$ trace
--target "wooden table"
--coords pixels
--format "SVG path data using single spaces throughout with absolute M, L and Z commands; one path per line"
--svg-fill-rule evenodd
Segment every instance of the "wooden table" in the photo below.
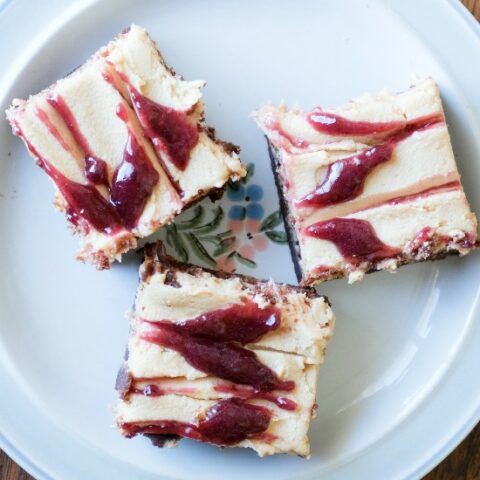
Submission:
M 476 427 L 460 445 L 438 466 L 425 477 L 424 480 L 480 480 L 480 423 Z M 0 480 L 32 480 L 33 478 L 12 461 L 4 452 L 0 450 Z M 480 21 L 480 0 L 461 0 L 464 5 L 471 11 L 478 21 Z

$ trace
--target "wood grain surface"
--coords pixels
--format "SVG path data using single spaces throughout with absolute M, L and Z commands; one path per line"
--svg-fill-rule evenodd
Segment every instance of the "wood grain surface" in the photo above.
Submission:
M 439 465 L 435 469 L 425 476 L 423 480 L 480 480 L 480 422 L 476 427 L 456 449 Z M 32 480 L 33 478 L 12 461 L 4 452 L 0 450 L 0 480 Z M 468 8 L 478 21 L 480 21 L 480 0 L 461 0 L 464 5 Z M 385 480 L 389 480 L 386 475 Z

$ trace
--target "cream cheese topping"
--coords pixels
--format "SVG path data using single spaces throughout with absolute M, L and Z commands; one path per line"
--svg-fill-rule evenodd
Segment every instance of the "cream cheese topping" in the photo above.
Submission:
M 252 284 L 236 276 L 220 278 L 198 268 L 193 273 L 164 265 L 154 257 L 148 256 L 140 271 L 142 280 L 138 288 L 135 309 L 131 319 L 131 336 L 129 341 L 126 368 L 133 381 L 128 392 L 120 402 L 117 409 L 117 420 L 120 426 L 125 422 L 139 423 L 166 420 L 173 420 L 195 425 L 216 402 L 222 399 L 238 397 L 249 403 L 267 408 L 271 413 L 271 419 L 267 430 L 262 435 L 239 442 L 235 446 L 253 448 L 262 456 L 283 452 L 309 456 L 308 427 L 314 411 L 317 372 L 323 360 L 326 346 L 332 334 L 335 321 L 334 314 L 324 298 L 271 282 L 259 282 Z M 259 362 L 270 369 L 282 381 L 295 381 L 294 389 L 286 391 L 273 391 L 272 395 L 285 398 L 294 405 L 294 409 L 285 409 L 270 398 L 257 394 L 252 387 L 237 384 L 208 374 L 191 366 L 180 353 L 144 339 L 143 335 L 155 330 L 154 321 L 186 322 L 203 314 L 247 301 L 254 301 L 262 309 L 274 306 L 280 313 L 280 326 L 244 348 L 254 352 Z M 148 395 L 152 388 L 160 393 Z
M 283 104 L 279 106 L 265 105 L 253 115 L 275 149 L 279 165 L 278 172 L 289 211 L 299 242 L 300 260 L 304 283 L 310 284 L 334 276 L 349 276 L 351 281 L 358 280 L 372 265 L 363 264 L 357 267 L 350 265 L 333 242 L 305 235 L 305 228 L 316 223 L 333 219 L 360 219 L 368 221 L 379 240 L 388 246 L 406 249 L 404 258 L 382 260 L 373 268 L 394 270 L 401 261 L 415 261 L 408 247 L 425 228 L 431 229 L 436 240 L 432 256 L 442 250 L 457 250 L 463 254 L 472 249 L 477 235 L 477 223 L 463 192 L 444 115 L 438 87 L 430 77 L 402 93 L 394 94 L 385 91 L 377 95 L 366 94 L 338 108 L 317 111 L 338 115 L 349 121 L 391 125 L 392 131 L 364 134 L 328 134 L 316 130 L 308 120 L 308 115 L 297 107 L 289 109 Z M 321 186 L 328 190 L 330 182 L 335 182 L 341 163 L 332 164 L 346 158 L 353 158 L 381 144 L 392 150 L 390 156 L 367 172 L 358 191 L 342 200 L 319 206 L 298 203 Z M 467 239 L 467 243 L 462 244 L 461 239 Z
M 107 268 L 112 261 L 120 259 L 122 253 L 136 246 L 135 238 L 148 236 L 173 219 L 187 204 L 214 189 L 220 189 L 230 180 L 237 180 L 246 174 L 236 152 L 211 138 L 205 133 L 207 128 L 203 122 L 203 105 L 200 99 L 204 81 L 184 81 L 167 67 L 146 31 L 133 24 L 130 29 L 98 52 L 85 64 L 47 89 L 26 101 L 15 99 L 6 114 L 12 126 L 38 154 L 68 179 L 79 184 L 86 184 L 84 144 L 72 135 L 71 127 L 47 101 L 47 97 L 60 98 L 74 117 L 75 126 L 88 144 L 89 153 L 106 163 L 109 183 L 123 158 L 129 135 L 133 135 L 144 151 L 159 176 L 158 182 L 154 185 L 134 227 L 113 235 L 107 235 L 94 229 L 77 229 L 82 237 L 78 258 L 96 263 L 99 268 Z M 132 107 L 128 88 L 130 84 L 148 98 L 165 106 L 186 112 L 200 131 L 199 141 L 190 153 L 189 164 L 185 171 L 176 170 L 162 152 L 156 152 L 151 142 L 147 138 Z M 64 212 L 68 206 L 66 200 L 57 192 L 55 205 Z M 94 186 L 108 202 L 109 193 L 105 185 Z M 129 125 L 117 114 L 120 105 L 128 115 Z M 182 191 L 181 196 L 169 178 L 177 182 Z M 157 157 L 169 168 L 166 172 Z M 44 118 L 39 117 L 38 108 L 43 112 Z M 108 79 L 114 68 L 116 73 Z
M 195 425 L 216 402 L 212 400 L 203 400 L 186 396 L 170 395 L 166 394 L 155 398 L 136 395 L 132 396 L 129 401 L 120 403 L 117 410 L 119 418 L 126 422 L 146 422 L 158 419 L 189 423 Z M 310 447 L 307 435 L 310 419 L 310 412 L 302 411 L 293 416 L 289 413 L 269 405 L 273 413 L 269 426 L 266 432 L 272 439 L 268 442 L 259 438 L 253 438 L 237 443 L 235 447 L 253 448 L 261 457 L 277 453 L 292 453 L 309 457 Z M 252 399 L 251 404 L 265 405 L 264 401 Z
M 355 218 L 369 221 L 373 227 L 379 239 L 387 245 L 400 248 L 405 251 L 418 234 L 426 227 L 433 229 L 436 235 L 446 239 L 438 241 L 437 248 L 446 249 L 452 239 L 462 240 L 468 231 L 475 235 L 477 228 L 477 222 L 466 201 L 464 193 L 460 190 L 418 198 L 412 201 L 396 204 L 386 204 L 376 208 L 371 208 L 346 216 L 346 218 Z M 328 241 L 306 236 L 301 236 L 302 268 L 304 272 L 312 272 L 317 268 L 321 266 L 349 275 L 352 271 L 357 270 L 361 273 L 359 277 L 351 277 L 352 281 L 361 278 L 362 267 L 356 269 L 346 264 L 344 259 L 334 244 Z
M 101 52 L 107 61 L 113 65 L 117 71 L 125 75 L 133 87 L 155 102 L 180 110 L 187 111 L 197 104 L 203 95 L 201 90 L 206 84 L 205 80 L 187 81 L 183 80 L 180 76 L 172 74 L 171 70 L 163 63 L 156 46 L 145 30 L 136 25 L 132 25 L 125 33 L 120 34 L 119 39 L 111 42 Z
M 157 272 L 138 287 L 135 315 L 139 318 L 152 321 L 159 320 L 182 321 L 197 317 L 204 312 L 220 309 L 236 303 L 241 303 L 243 299 L 252 298 L 262 309 L 272 304 L 268 297 L 273 296 L 276 305 L 281 311 L 281 324 L 279 328 L 267 334 L 254 344 L 258 347 L 267 348 L 304 356 L 309 362 L 320 363 L 323 358 L 323 351 L 330 338 L 333 327 L 334 319 L 331 309 L 323 297 L 307 298 L 304 293 L 289 291 L 277 286 L 272 282 L 265 284 L 264 293 L 253 288 L 248 288 L 236 277 L 221 279 L 205 272 L 199 278 L 183 272 L 176 272 L 176 280 L 180 286 L 175 287 L 165 283 L 165 273 Z M 302 322 L 297 321 L 300 315 Z
M 346 155 L 341 155 L 337 152 L 330 154 L 326 151 L 315 153 L 285 155 L 282 170 L 284 178 L 289 180 L 286 195 L 291 204 L 291 212 L 303 221 L 312 223 L 321 219 L 329 218 L 372 206 L 383 200 L 420 192 L 433 187 L 460 180 L 458 174 L 446 125 L 438 125 L 416 133 L 399 142 L 393 150 L 390 160 L 378 166 L 366 177 L 361 194 L 349 201 L 321 209 L 309 208 L 297 208 L 296 202 L 311 192 L 324 181 L 328 165 L 342 158 L 354 156 L 363 150 L 350 152 Z
M 173 74 L 165 65 L 157 50 L 156 46 L 145 31 L 136 25 L 132 25 L 128 31 L 120 36 L 121 40 L 112 42 L 107 46 L 104 52 L 106 61 L 110 63 L 116 71 L 123 75 L 129 84 L 146 97 L 159 104 L 186 112 L 193 118 L 199 119 L 203 118 L 203 105 L 201 101 L 201 88 L 205 85 L 205 81 L 196 81 L 188 82 Z M 199 191 L 214 187 L 221 188 L 230 177 L 235 181 L 245 175 L 246 171 L 239 161 L 238 155 L 234 152 L 229 153 L 202 131 L 197 145 L 193 148 L 189 163 L 184 171 L 179 170 L 170 160 L 164 150 L 156 149 L 158 153 L 166 164 L 172 176 L 179 184 L 184 193 L 183 198 L 187 201 L 197 196 Z
M 407 91 L 396 95 L 386 91 L 376 95 L 366 94 L 357 98 L 336 109 L 325 109 L 321 112 L 337 114 L 351 121 L 382 123 L 398 122 L 400 126 L 410 120 L 418 118 L 436 115 L 444 115 L 437 85 L 431 78 L 427 78 Z M 284 104 L 277 106 L 266 104 L 257 110 L 253 115 L 257 123 L 269 138 L 275 146 L 293 151 L 302 151 L 315 150 L 320 146 L 335 142 L 339 142 L 345 139 L 346 135 L 330 135 L 318 131 L 308 122 L 306 113 L 298 107 L 290 109 Z M 369 144 L 372 139 L 372 135 L 358 135 L 347 135 L 351 141 L 357 141 Z M 311 144 L 304 147 L 297 147 L 289 142 L 280 132 L 284 132 L 288 137 Z

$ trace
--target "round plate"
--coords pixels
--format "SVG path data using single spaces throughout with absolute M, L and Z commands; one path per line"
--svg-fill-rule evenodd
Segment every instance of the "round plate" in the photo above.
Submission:
M 480 386 L 475 375 L 480 363 L 480 318 L 478 310 L 480 255 L 401 268 L 397 274 L 377 273 L 352 286 L 338 280 L 319 287 L 330 298 L 339 319 L 318 383 L 318 415 L 311 428 L 312 459 L 283 456 L 261 459 L 249 451 L 220 449 L 184 440 L 176 450 L 155 449 L 146 438 L 123 439 L 113 427 L 114 381 L 127 339 L 128 323 L 124 316 L 134 298 L 139 260 L 133 253 L 106 273 L 73 260 L 77 242 L 51 207 L 52 187 L 3 121 L 0 133 L 0 227 L 2 234 L 0 286 L 0 446 L 38 479 L 260 478 L 264 480 L 295 478 L 333 479 L 382 478 L 388 470 L 390 478 L 418 478 L 442 459 L 480 419 Z M 406 89 L 414 76 L 434 76 L 441 88 L 460 171 L 473 209 L 480 213 L 480 164 L 479 29 L 456 0 L 389 0 L 257 1 L 185 0 L 140 1 L 112 0 L 81 2 L 46 0 L 34 8 L 29 0 L 4 3 L 0 15 L 2 79 L 0 93 L 3 109 L 13 98 L 35 93 L 72 70 L 131 22 L 144 26 L 158 43 L 168 63 L 188 79 L 204 78 L 209 81 L 204 93 L 208 123 L 216 127 L 220 137 L 241 145 L 243 161 L 256 165 L 243 194 L 232 192 L 220 202 L 225 216 L 221 228 L 236 227 L 242 244 L 235 261 L 240 271 L 281 281 L 294 281 L 292 264 L 275 213 L 278 205 L 264 139 L 248 114 L 264 101 L 332 106 L 367 91 Z M 206 219 L 218 212 L 212 204 L 203 203 Z M 257 240 L 249 242 L 244 232 L 251 227 Z

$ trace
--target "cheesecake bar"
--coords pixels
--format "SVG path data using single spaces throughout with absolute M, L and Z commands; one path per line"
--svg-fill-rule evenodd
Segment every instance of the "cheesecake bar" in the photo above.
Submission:
M 247 174 L 238 157 L 239 148 L 215 138 L 214 130 L 205 124 L 201 90 L 205 81 L 185 81 L 167 66 L 155 44 L 142 28 L 132 25 L 78 69 L 40 93 L 25 100 L 15 99 L 6 113 L 14 133 L 22 139 L 39 166 L 48 174 L 56 188 L 55 206 L 62 211 L 81 238 L 80 260 L 93 262 L 100 269 L 107 268 L 125 252 L 137 245 L 137 238 L 146 237 L 170 222 L 191 203 L 207 195 L 218 197 L 228 180 L 237 180 Z
M 291 250 L 298 278 L 304 286 L 339 277 L 348 277 L 350 283 L 362 279 L 365 273 L 378 270 L 394 271 L 403 264 L 440 258 L 452 253 L 464 255 L 474 249 L 477 239 L 477 222 L 463 191 L 450 140 L 438 87 L 429 77 L 399 95 L 383 92 L 377 95 L 364 95 L 336 109 L 315 108 L 310 112 L 267 104 L 254 113 L 255 119 L 267 138 L 272 165 L 279 193 Z
M 158 446 L 172 446 L 182 437 L 226 447 L 251 447 L 261 456 L 279 453 L 294 453 L 308 458 L 310 450 L 307 432 L 316 408 L 315 400 L 317 372 L 324 359 L 325 349 L 333 331 L 335 317 L 326 298 L 318 295 L 313 289 L 281 285 L 240 275 L 211 271 L 178 262 L 165 254 L 162 243 L 145 247 L 145 258 L 140 270 L 140 282 L 136 297 L 135 309 L 131 317 L 131 331 L 126 358 L 117 378 L 117 388 L 121 397 L 117 410 L 117 425 L 124 436 L 146 435 Z

